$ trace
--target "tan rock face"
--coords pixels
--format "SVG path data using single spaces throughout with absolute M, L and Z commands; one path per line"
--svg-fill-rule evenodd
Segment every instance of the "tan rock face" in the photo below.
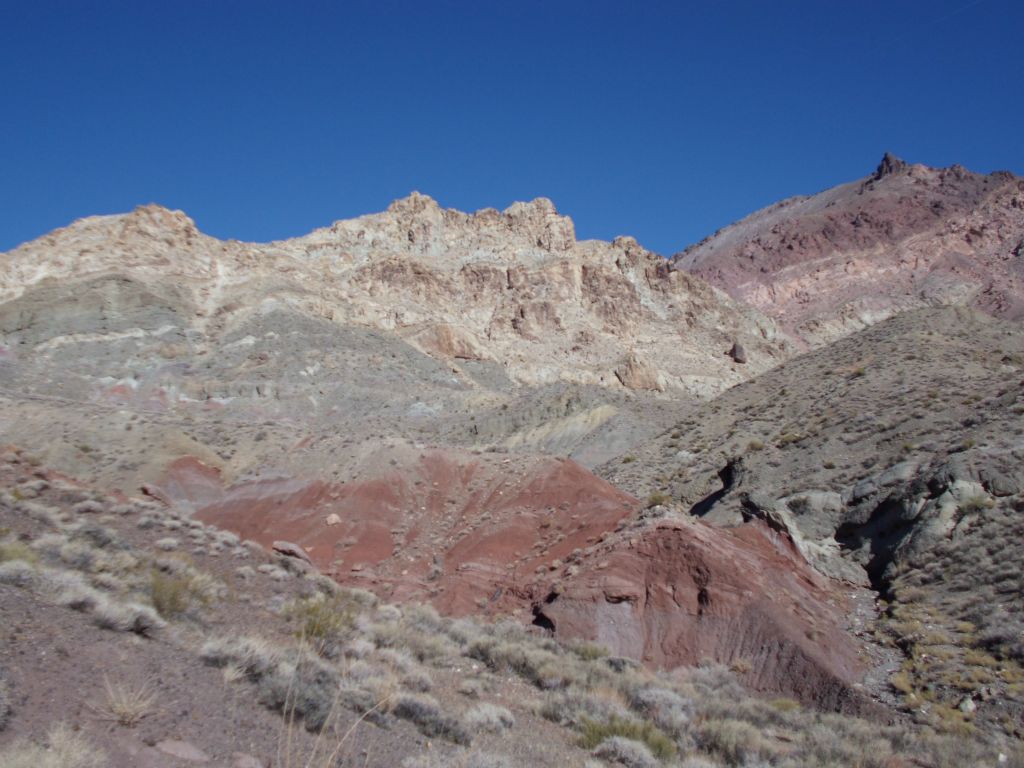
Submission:
M 651 390 L 660 391 L 664 390 L 664 384 L 655 367 L 632 353 L 624 363 L 615 369 L 616 376 L 623 385 L 630 389 Z
M 339 324 L 376 328 L 395 333 L 437 359 L 497 361 L 515 383 L 569 382 L 710 394 L 746 378 L 723 355 L 734 339 L 742 339 L 750 354 L 750 374 L 771 366 L 787 355 L 790 348 L 770 320 L 679 271 L 631 239 L 576 242 L 572 220 L 558 214 L 549 199 L 513 204 L 502 213 L 489 208 L 472 214 L 443 209 L 429 197 L 414 193 L 380 213 L 342 222 L 293 240 L 262 244 L 221 241 L 201 234 L 187 215 L 148 205 L 125 215 L 84 219 L 6 254 L 0 262 L 0 298 L 16 308 L 18 299 L 54 281 L 109 280 L 111 275 L 131 286 L 142 307 L 165 304 L 170 317 L 137 332 L 147 334 L 168 326 L 211 345 L 251 318 L 284 307 Z M 0 341 L 18 342 L 26 326 L 23 309 L 0 312 Z M 78 331 L 72 317 L 53 332 L 65 337 Z M 625 384 L 617 369 L 635 356 L 646 363 L 627 363 Z
M 907 164 L 888 155 L 873 175 L 810 197 L 792 198 L 752 214 L 674 257 L 675 265 L 700 276 L 776 319 L 782 326 L 815 346 L 908 309 L 943 304 L 970 305 L 1001 318 L 1024 318 L 1024 180 L 1003 171 L 981 176 L 958 166 L 942 169 Z
M 472 332 L 466 329 L 444 323 L 426 327 L 423 331 L 410 338 L 421 349 L 437 357 L 471 360 L 484 360 L 489 357 Z

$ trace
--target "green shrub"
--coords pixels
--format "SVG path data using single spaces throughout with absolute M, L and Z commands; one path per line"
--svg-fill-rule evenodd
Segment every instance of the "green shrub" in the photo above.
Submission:
M 286 615 L 298 624 L 295 633 L 296 637 L 311 644 L 318 653 L 329 655 L 336 646 L 347 637 L 354 624 L 357 613 L 352 601 L 344 594 L 328 597 L 321 594 L 313 597 L 295 601 L 287 608 Z
M 196 605 L 208 605 L 211 597 L 203 587 L 202 580 L 193 574 L 177 575 L 164 573 L 154 569 L 151 574 L 150 587 L 152 604 L 159 614 L 165 618 L 171 619 L 182 615 Z
M 613 716 L 606 721 L 597 721 L 584 717 L 581 723 L 579 745 L 585 749 L 592 750 L 607 739 L 621 737 L 645 744 L 654 756 L 664 761 L 675 756 L 677 749 L 672 739 L 650 722 L 630 720 Z
M 648 495 L 646 506 L 650 508 L 657 506 L 662 506 L 667 504 L 671 501 L 671 497 L 667 494 L 660 492 L 656 492 Z
M 14 541 L 0 542 L 0 562 L 19 560 L 32 564 L 36 563 L 39 558 L 38 553 L 22 542 Z

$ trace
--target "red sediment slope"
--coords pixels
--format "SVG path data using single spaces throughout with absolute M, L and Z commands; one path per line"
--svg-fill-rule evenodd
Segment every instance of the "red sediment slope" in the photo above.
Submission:
M 506 592 L 554 561 L 593 543 L 636 510 L 639 502 L 569 460 L 546 458 L 504 459 L 430 449 L 411 460 L 390 467 L 378 477 L 342 484 L 299 478 L 265 479 L 223 487 L 217 471 L 189 457 L 172 463 L 159 487 L 150 491 L 170 502 L 192 506 L 197 517 L 269 547 L 275 539 L 301 544 L 317 567 L 343 584 L 360 585 L 395 600 L 426 600 L 452 615 L 478 612 L 501 600 L 503 610 L 508 610 Z
M 172 503 L 193 505 L 197 517 L 269 547 L 276 539 L 301 544 L 319 569 L 343 584 L 367 588 L 388 599 L 428 601 L 447 614 L 513 613 L 553 630 L 558 637 L 594 640 L 620 655 L 641 659 L 648 665 L 667 668 L 710 660 L 736 665 L 754 688 L 785 693 L 830 709 L 865 710 L 868 706 L 853 688 L 860 673 L 855 639 L 844 631 L 846 606 L 841 588 L 809 567 L 787 536 L 755 523 L 725 530 L 692 519 L 664 519 L 637 527 L 622 526 L 640 504 L 573 462 L 551 458 L 501 458 L 434 449 L 398 461 L 377 477 L 341 484 L 298 478 L 265 479 L 222 486 L 217 471 L 189 457 L 173 463 L 156 494 Z

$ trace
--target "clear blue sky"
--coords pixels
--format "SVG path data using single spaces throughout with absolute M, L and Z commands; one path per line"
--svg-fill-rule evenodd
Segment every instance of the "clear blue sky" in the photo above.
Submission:
M 669 254 L 763 205 L 794 194 L 811 193 L 871 172 L 885 150 L 931 165 L 963 164 L 974 170 L 1024 172 L 1024 4 L 1017 0 L 663 2 L 519 0 L 515 2 L 278 2 L 207 0 L 107 2 L 0 0 L 0 251 L 85 215 L 126 211 L 148 201 L 186 210 L 208 234 L 262 241 L 297 235 L 339 219 L 379 210 L 416 188 L 447 206 L 470 210 L 546 195 L 575 220 L 580 238 L 632 234 L 648 247 Z

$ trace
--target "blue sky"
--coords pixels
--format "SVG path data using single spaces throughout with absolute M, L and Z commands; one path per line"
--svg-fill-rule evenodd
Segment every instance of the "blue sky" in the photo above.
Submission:
M 378 210 L 416 188 L 447 206 L 470 211 L 545 195 L 575 220 L 580 238 L 631 234 L 653 250 L 669 254 L 758 208 L 793 194 L 811 193 L 870 173 L 886 149 L 914 162 L 1024 173 L 1024 57 L 1024 4 L 1016 0 L 807 2 L 554 2 L 298 2 L 188 0 L 173 3 L 0 0 L 0 251 L 86 215 L 126 211 L 148 201 L 186 210 L 208 234 L 255 241 L 295 236 L 338 219 Z

